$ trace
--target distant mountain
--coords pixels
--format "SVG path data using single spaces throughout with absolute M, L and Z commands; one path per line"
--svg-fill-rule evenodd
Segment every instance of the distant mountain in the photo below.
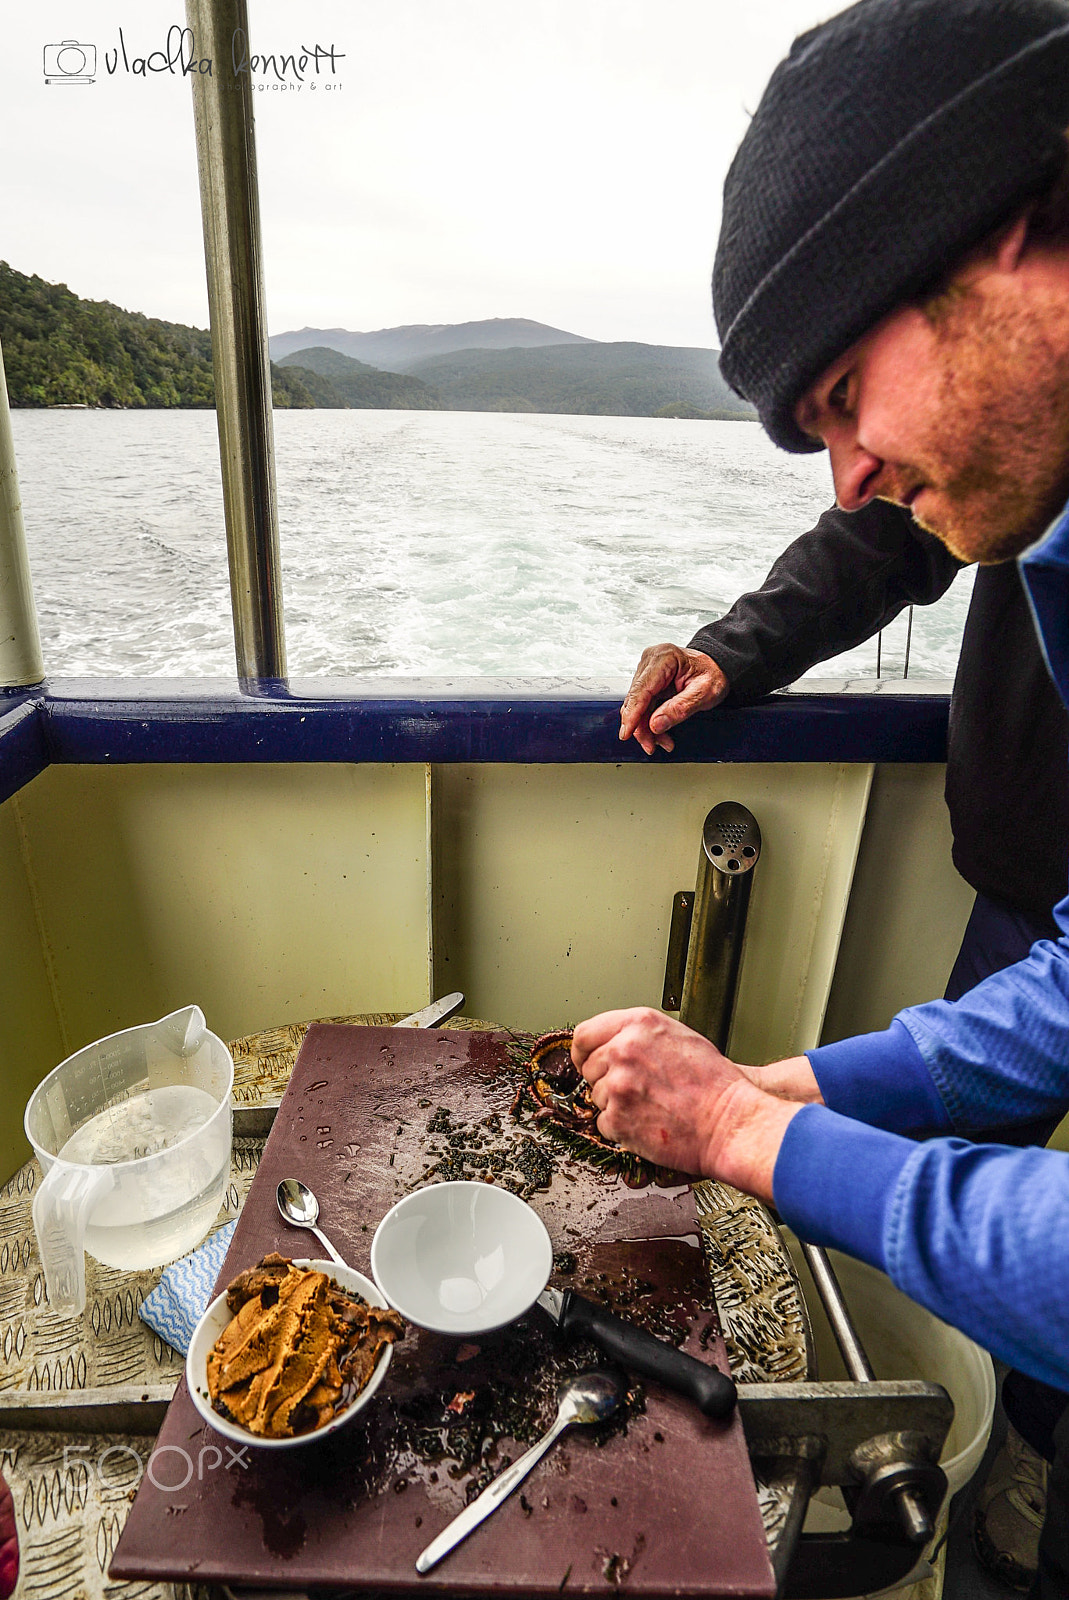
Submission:
M 417 362 L 435 355 L 470 349 L 534 348 L 549 345 L 593 343 L 580 336 L 524 318 L 495 319 L 448 325 L 409 325 L 369 332 L 355 332 L 343 329 L 306 329 L 274 335 L 268 341 L 272 358 L 278 361 L 295 352 L 312 347 L 326 347 L 385 370 L 408 371 Z
M 306 335 L 271 368 L 273 403 L 279 408 L 433 409 L 679 417 L 753 417 L 753 411 L 730 392 L 719 377 L 714 350 L 590 340 L 523 319 L 496 319 L 480 323 L 400 328 L 362 335 L 336 330 L 338 336 L 395 353 L 371 365 L 323 337 L 313 343 Z M 0 261 L 0 333 L 11 403 L 18 407 L 85 405 L 95 407 L 212 407 L 214 403 L 210 334 L 205 330 L 165 322 L 103 302 L 83 300 L 64 285 L 26 276 Z M 483 340 L 457 348 L 456 340 Z
M 714 349 L 589 341 L 585 343 L 499 351 L 469 350 L 432 357 L 413 364 L 409 371 L 435 387 L 447 409 L 639 416 L 692 414 L 724 419 L 752 419 L 755 411 L 730 390 L 719 373 Z
M 279 373 L 302 384 L 310 397 L 309 403 L 321 408 L 344 409 L 442 409 L 442 400 L 434 389 L 418 378 L 380 370 L 326 346 L 299 350 L 280 359 L 276 368 Z
M 434 409 L 711 418 L 752 418 L 752 409 L 732 393 L 718 374 L 716 352 L 698 348 L 578 341 L 568 344 L 499 350 L 467 349 L 424 358 L 406 374 L 381 371 L 329 347 L 312 347 L 282 357 L 275 371 L 303 385 L 309 399 L 294 398 L 291 403 L 332 407 Z

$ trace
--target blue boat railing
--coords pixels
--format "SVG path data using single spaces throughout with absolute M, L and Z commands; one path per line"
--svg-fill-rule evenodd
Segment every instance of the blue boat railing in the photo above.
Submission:
M 480 762 L 633 764 L 650 761 L 633 741 L 623 745 L 617 736 L 622 687 L 551 680 L 300 680 L 243 690 L 235 680 L 59 680 L 0 698 L 0 800 L 9 797 L 52 763 Z M 830 692 L 811 686 L 776 694 L 748 708 L 716 710 L 678 728 L 675 754 L 652 758 L 657 762 L 944 762 L 950 686 L 883 680 L 880 686 L 839 684 Z

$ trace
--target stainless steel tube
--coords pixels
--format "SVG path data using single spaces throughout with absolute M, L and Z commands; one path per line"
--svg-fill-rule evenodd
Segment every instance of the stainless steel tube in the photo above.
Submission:
M 0 351 L 0 688 L 21 688 L 39 683 L 45 676 L 25 539 L 5 372 Z
M 251 74 L 235 67 L 248 58 L 246 0 L 187 0 L 187 23 L 193 33 L 195 57 L 212 59 L 212 73 L 192 73 L 193 96 L 212 340 L 214 375 L 238 677 L 244 680 L 285 678 L 286 668 L 273 437 L 271 384 L 264 295 Z
M 704 822 L 685 975 L 679 1014 L 680 1020 L 704 1035 L 722 1050 L 726 1050 L 740 968 L 753 869 L 760 855 L 761 837 L 757 822 L 747 808 L 735 802 L 722 802 L 709 812 Z
M 799 1241 L 823 1304 L 849 1376 L 854 1382 L 872 1382 L 874 1373 L 842 1295 L 840 1285 L 824 1248 L 803 1241 Z

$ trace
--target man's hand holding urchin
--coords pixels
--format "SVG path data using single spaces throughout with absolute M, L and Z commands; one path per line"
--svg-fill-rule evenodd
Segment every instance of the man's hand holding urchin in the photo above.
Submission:
M 727 679 L 714 661 L 702 652 L 665 642 L 644 650 L 621 709 L 620 740 L 635 738 L 648 756 L 659 746 L 668 753 L 674 749 L 674 741 L 669 730 L 699 711 L 711 709 L 725 697 L 729 687 Z
M 706 1038 L 651 1007 L 605 1012 L 578 1025 L 573 1034 L 572 1058 L 591 1086 L 591 1098 L 599 1110 L 598 1129 L 606 1137 L 656 1164 L 700 1176 L 719 1178 L 769 1201 L 772 1197 L 772 1172 L 785 1128 L 802 1106 L 768 1095 Z

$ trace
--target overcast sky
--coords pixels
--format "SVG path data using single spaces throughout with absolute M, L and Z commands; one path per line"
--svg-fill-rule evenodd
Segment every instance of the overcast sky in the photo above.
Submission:
M 598 339 L 698 345 L 715 344 L 708 289 L 724 173 L 770 72 L 797 33 L 841 7 L 835 0 L 421 0 L 249 0 L 251 51 L 280 54 L 334 47 L 337 70 L 307 68 L 303 89 L 257 91 L 256 122 L 270 330 L 339 326 L 356 329 L 522 315 Z M 121 27 L 129 64 L 165 48 L 169 26 L 184 22 L 182 0 L 51 0 L 29 7 L 7 2 L 0 51 L 0 134 L 5 151 L 0 256 L 20 271 L 67 283 L 76 293 L 175 321 L 208 324 L 189 84 L 179 74 L 127 71 L 120 48 Z M 46 82 L 46 48 L 73 39 L 96 48 L 95 82 Z

